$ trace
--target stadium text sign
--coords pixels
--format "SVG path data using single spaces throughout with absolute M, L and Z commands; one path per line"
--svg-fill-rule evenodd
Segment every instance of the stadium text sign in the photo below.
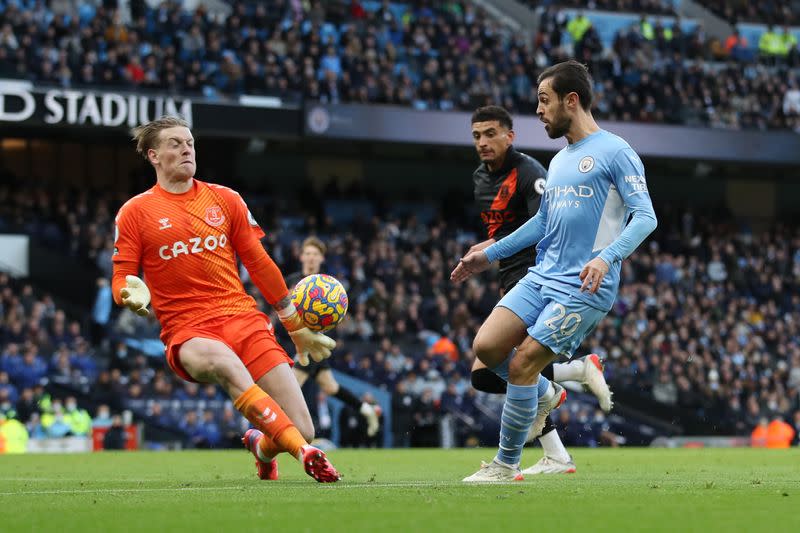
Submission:
M 36 122 L 48 124 L 89 125 L 107 127 L 133 127 L 147 122 L 164 114 L 180 115 L 192 126 L 192 102 L 188 99 L 177 99 L 170 97 L 153 97 L 125 94 L 67 89 L 52 89 L 44 91 L 35 91 L 28 82 L 0 81 L 0 121 L 13 122 Z

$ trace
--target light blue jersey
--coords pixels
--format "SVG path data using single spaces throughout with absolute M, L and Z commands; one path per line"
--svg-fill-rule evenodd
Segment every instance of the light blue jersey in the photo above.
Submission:
M 644 169 L 640 158 L 625 140 L 605 130 L 600 130 L 561 150 L 551 161 L 539 212 L 516 231 L 484 250 L 490 262 L 508 256 L 537 242 L 537 259 L 527 276 L 531 281 L 569 295 L 597 309 L 607 311 L 611 309 L 618 291 L 621 264 L 655 228 L 657 223 L 646 183 Z M 604 277 L 597 293 L 580 292 L 581 282 L 579 275 L 586 264 L 599 255 L 609 266 L 609 273 Z

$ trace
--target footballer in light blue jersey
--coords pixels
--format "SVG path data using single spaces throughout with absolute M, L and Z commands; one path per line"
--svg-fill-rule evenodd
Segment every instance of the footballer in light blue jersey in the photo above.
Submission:
M 656 218 L 646 184 L 644 168 L 637 154 L 623 139 L 605 130 L 599 130 L 561 150 L 551 161 L 542 202 L 538 213 L 517 231 L 486 249 L 486 255 L 490 262 L 508 256 L 537 242 L 537 262 L 529 271 L 529 280 L 575 298 L 598 310 L 607 311 L 611 309 L 618 291 L 621 261 L 632 253 L 656 226 Z M 586 263 L 599 256 L 610 269 L 596 293 L 581 291 L 583 283 L 579 276 Z
M 493 261 L 507 257 L 534 244 L 538 246 L 536 264 L 500 301 L 480 329 L 473 344 L 474 354 L 489 368 L 496 372 L 507 369 L 508 387 L 502 415 L 498 452 L 494 460 L 463 480 L 467 482 L 494 482 L 520 479 L 524 474 L 540 473 L 535 468 L 519 471 L 519 462 L 528 432 L 539 436 L 546 417 L 565 400 L 564 389 L 540 376 L 542 369 L 560 355 L 570 358 L 583 340 L 609 311 L 617 295 L 621 264 L 656 227 L 657 221 L 648 192 L 643 165 L 634 150 L 620 137 L 599 128 L 591 114 L 592 81 L 587 68 L 576 61 L 570 60 L 547 68 L 539 77 L 537 114 L 551 138 L 566 137 L 568 144 L 551 161 L 538 213 L 511 234 L 483 250 L 467 253 L 450 276 L 454 282 L 463 281 L 473 274 L 485 270 Z

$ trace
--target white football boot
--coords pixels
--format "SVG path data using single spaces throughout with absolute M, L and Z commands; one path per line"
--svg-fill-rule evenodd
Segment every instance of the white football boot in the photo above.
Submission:
M 597 398 L 601 409 L 606 413 L 610 412 L 613 406 L 612 394 L 606 381 L 603 374 L 603 366 L 598 354 L 590 354 L 584 358 L 584 377 L 582 382 Z
M 518 481 L 523 481 L 524 478 L 518 467 L 504 464 L 495 459 L 490 463 L 481 462 L 481 469 L 472 475 L 465 478 L 461 481 L 468 483 L 500 483 Z
M 540 437 L 544 428 L 545 422 L 551 411 L 557 408 L 566 400 L 567 392 L 562 386 L 555 382 L 551 381 L 553 389 L 552 395 L 545 394 L 538 402 L 537 413 L 528 436 Z
M 576 472 L 576 467 L 570 455 L 570 460 L 567 462 L 563 462 L 547 456 L 543 456 L 536 464 L 522 471 L 522 474 L 526 475 L 551 474 L 571 474 Z

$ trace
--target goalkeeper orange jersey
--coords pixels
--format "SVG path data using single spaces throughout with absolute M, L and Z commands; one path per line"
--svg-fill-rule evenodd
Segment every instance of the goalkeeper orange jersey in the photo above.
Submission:
M 182 194 L 171 194 L 158 185 L 124 203 L 116 218 L 115 247 L 113 259 L 115 281 L 124 284 L 124 275 L 139 275 L 140 269 L 151 292 L 151 305 L 162 327 L 161 339 L 167 345 L 173 334 L 183 327 L 197 325 L 210 319 L 257 310 L 256 302 L 244 289 L 239 274 L 235 253 L 240 255 L 255 246 L 261 246 L 260 239 L 265 235 L 239 194 L 230 188 L 195 180 L 192 189 Z

